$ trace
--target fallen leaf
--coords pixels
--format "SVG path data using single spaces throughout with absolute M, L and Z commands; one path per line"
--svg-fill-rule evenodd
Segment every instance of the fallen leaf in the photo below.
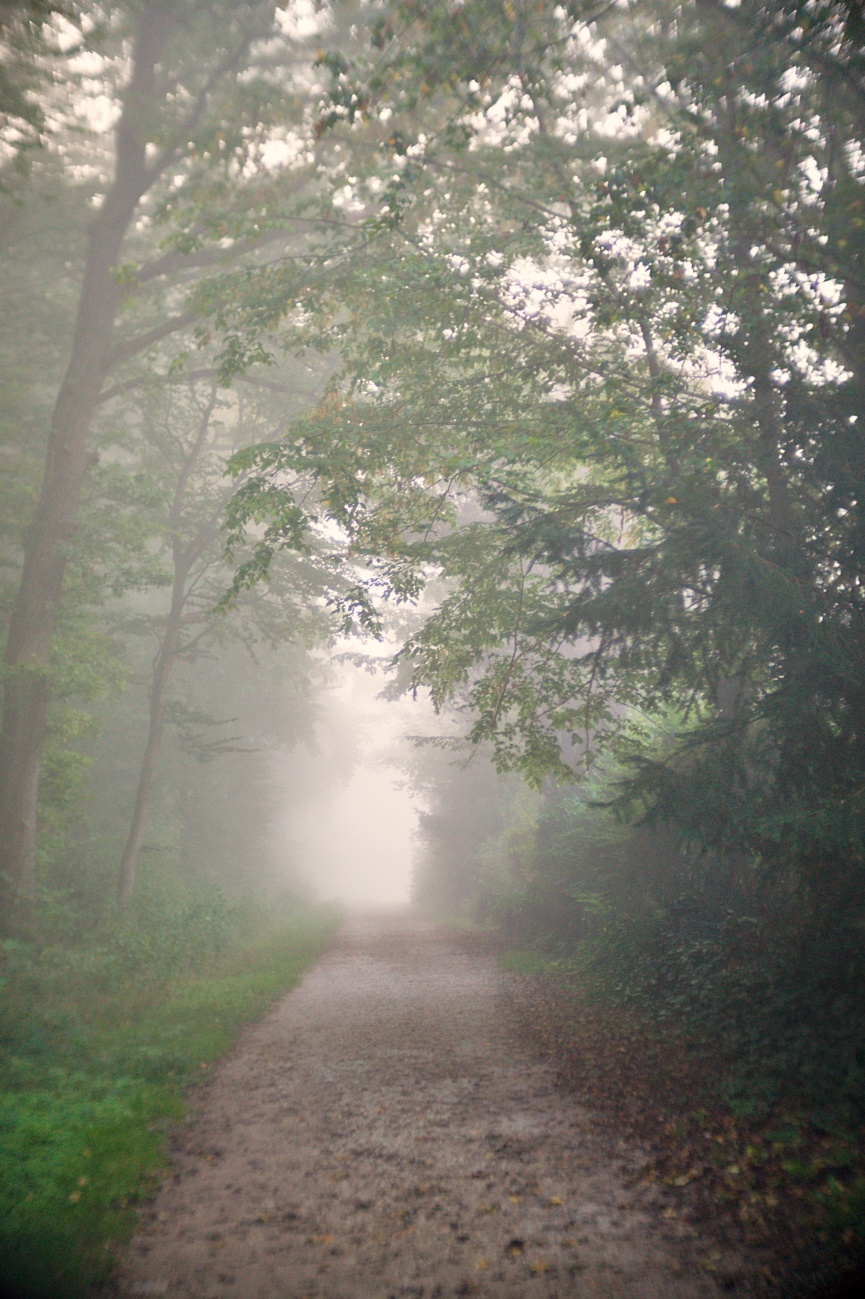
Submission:
M 530 1264 L 530 1272 L 537 1274 L 543 1274 L 549 1270 L 549 1265 L 547 1262 L 537 1261 Z
M 475 1259 L 475 1268 L 478 1270 L 483 1270 L 489 1267 L 489 1261 L 484 1256 L 480 1255 Z

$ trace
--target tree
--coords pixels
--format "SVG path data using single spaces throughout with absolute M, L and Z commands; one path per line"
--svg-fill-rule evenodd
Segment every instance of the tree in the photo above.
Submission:
M 861 45 L 854 8 L 845 4 L 638 4 L 628 11 L 480 3 L 460 7 L 396 5 L 373 33 L 377 54 L 372 73 L 333 60 L 335 110 L 365 104 L 364 126 L 383 146 L 354 190 L 379 192 L 381 237 L 332 294 L 340 305 L 346 373 L 327 404 L 280 446 L 262 451 L 235 511 L 270 500 L 277 531 L 279 475 L 312 464 L 334 516 L 374 567 L 368 587 L 411 598 L 430 570 L 449 578 L 453 591 L 404 650 L 415 681 L 442 702 L 459 694 L 473 713 L 473 739 L 492 744 L 500 767 L 567 776 L 561 740 L 585 753 L 621 739 L 636 769 L 625 798 L 712 847 L 758 855 L 834 914 L 857 895 L 862 853 L 865 708 L 862 620 L 862 266 L 863 190 Z M 657 714 L 675 709 L 681 730 L 666 753 L 642 746 L 631 709 Z M 482 506 L 469 526 L 458 526 L 461 492 Z
M 118 900 L 124 905 L 131 897 L 148 819 L 166 724 L 196 721 L 179 702 L 170 698 L 171 679 L 178 664 L 192 665 L 215 644 L 238 640 L 253 652 L 256 639 L 272 645 L 291 641 L 301 647 L 327 636 L 327 621 L 322 606 L 321 577 L 311 561 L 284 562 L 273 569 L 267 589 L 258 586 L 234 603 L 225 617 L 213 614 L 228 582 L 222 535 L 224 510 L 231 488 L 224 471 L 225 456 L 243 440 L 263 436 L 273 415 L 254 385 L 239 393 L 221 395 L 215 373 L 207 379 L 171 385 L 160 384 L 143 394 L 138 473 L 146 478 L 160 518 L 152 520 L 170 565 L 164 579 L 169 596 L 168 609 L 158 615 L 132 615 L 136 630 L 153 632 L 157 640 L 148 692 L 148 731 L 138 777 L 131 819 L 118 875 Z M 197 747 L 209 755 L 230 750 L 233 742 L 224 738 Z
M 52 638 L 85 479 L 93 461 L 87 439 L 97 405 L 111 396 L 107 376 L 161 340 L 195 323 L 197 310 L 192 298 L 198 280 L 214 269 L 224 277 L 226 264 L 255 254 L 264 244 L 290 240 L 291 201 L 310 173 L 309 157 L 299 136 L 289 182 L 282 184 L 254 165 L 274 123 L 286 128 L 304 114 L 291 85 L 292 41 L 276 23 L 274 4 L 256 0 L 230 5 L 153 3 L 115 10 L 100 38 L 107 90 L 115 86 L 118 104 L 112 178 L 90 224 L 70 359 L 54 405 L 41 492 L 27 531 L 22 574 L 10 620 L 6 650 L 3 727 L 0 737 L 0 877 L 12 895 L 32 876 L 35 847 L 36 804 L 50 690 Z M 156 223 L 177 219 L 177 234 L 162 251 L 148 248 L 142 234 Z M 135 304 L 135 320 L 131 323 L 124 303 Z M 126 251 L 135 258 L 130 265 L 121 264 Z M 147 304 L 156 316 L 147 321 Z M 247 166 L 249 183 L 240 179 Z

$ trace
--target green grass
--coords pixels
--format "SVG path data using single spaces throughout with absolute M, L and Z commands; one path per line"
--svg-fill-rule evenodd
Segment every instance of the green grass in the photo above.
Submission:
M 39 951 L 22 944 L 7 944 L 1 1058 L 3 1090 L 0 1094 L 0 1291 L 26 1299 L 74 1299 L 111 1273 L 117 1248 L 135 1226 L 135 1205 L 152 1190 L 163 1166 L 162 1135 L 166 1121 L 182 1115 L 185 1089 L 232 1044 L 243 1025 L 263 1014 L 276 997 L 295 984 L 332 935 L 338 917 L 323 910 L 275 919 L 249 909 L 225 926 L 217 945 L 202 945 L 195 958 L 169 960 L 173 947 L 150 916 L 135 932 L 137 943 L 105 943 Z M 167 978 L 160 970 L 166 964 L 174 970 Z

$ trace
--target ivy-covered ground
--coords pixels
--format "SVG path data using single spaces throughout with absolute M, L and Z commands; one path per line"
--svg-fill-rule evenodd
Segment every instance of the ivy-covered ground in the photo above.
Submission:
M 0 1293 L 24 1299 L 73 1299 L 112 1271 L 116 1250 L 136 1222 L 135 1205 L 149 1194 L 163 1166 L 162 1135 L 166 1123 L 183 1113 L 184 1094 L 233 1041 L 242 1025 L 261 1015 L 274 998 L 293 985 L 326 944 L 338 923 L 334 913 L 287 903 L 280 907 L 230 903 L 215 889 L 160 890 L 142 893 L 129 915 L 82 940 L 67 935 L 47 942 L 45 933 L 3 943 L 0 1042 Z
M 685 1222 L 722 1222 L 730 1238 L 767 1251 L 764 1275 L 767 1293 L 786 1296 L 845 1294 L 860 1279 L 865 1239 L 865 1129 L 848 1113 L 820 1113 L 804 1085 L 798 1097 L 793 1090 L 761 1098 L 743 1070 L 743 1056 L 732 1053 L 722 1036 L 699 1030 L 684 1014 L 671 1015 L 668 1007 L 632 1004 L 579 969 L 579 962 L 552 958 L 540 952 L 510 949 L 500 958 L 507 969 L 525 976 L 516 1000 L 525 1031 L 551 1062 L 564 1085 L 578 1094 L 581 1103 L 606 1116 L 619 1135 L 642 1145 L 648 1156 L 643 1178 L 663 1184 L 678 1202 L 664 1212 Z

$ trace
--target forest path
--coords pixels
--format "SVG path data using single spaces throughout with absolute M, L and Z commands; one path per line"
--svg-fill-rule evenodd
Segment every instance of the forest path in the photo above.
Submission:
M 640 1179 L 640 1151 L 615 1148 L 592 1124 L 591 1114 L 555 1086 L 552 1074 L 520 1041 L 502 992 L 508 981 L 491 956 L 440 928 L 400 915 L 351 919 L 322 960 L 267 1018 L 251 1028 L 195 1094 L 191 1113 L 176 1136 L 171 1176 L 143 1217 L 113 1288 L 118 1296 L 163 1294 L 181 1299 L 392 1299 L 442 1299 L 459 1294 L 501 1299 L 589 1296 L 605 1299 L 703 1299 L 726 1290 L 750 1291 L 739 1260 L 715 1256 L 712 1274 L 700 1267 L 714 1244 L 664 1215 L 664 1191 Z

